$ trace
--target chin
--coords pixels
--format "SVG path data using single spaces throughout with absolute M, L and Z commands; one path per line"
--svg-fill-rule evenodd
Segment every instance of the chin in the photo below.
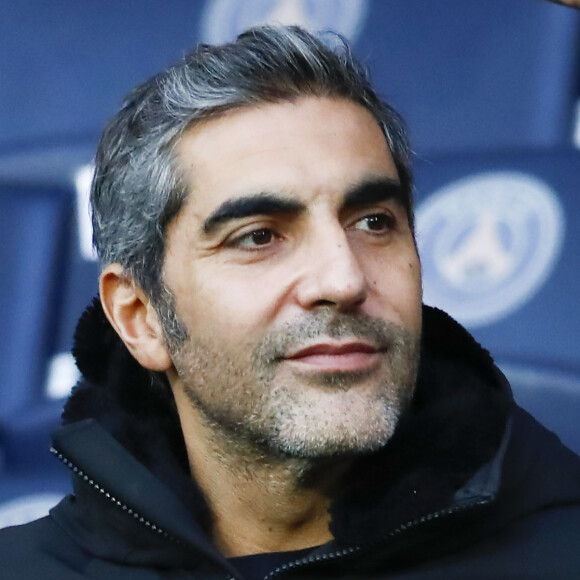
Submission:
M 289 414 L 287 410 L 277 418 L 275 433 L 269 439 L 269 448 L 282 455 L 303 458 L 327 457 L 341 455 L 363 454 L 375 451 L 386 445 L 394 433 L 401 411 L 402 405 L 387 404 L 383 401 L 356 400 L 356 397 L 342 397 L 343 401 L 329 401 L 324 405 L 315 405 L 300 409 L 296 408 Z

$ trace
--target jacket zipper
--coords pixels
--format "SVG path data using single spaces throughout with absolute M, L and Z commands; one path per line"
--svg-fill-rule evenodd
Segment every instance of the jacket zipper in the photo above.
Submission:
M 441 510 L 404 523 L 380 539 L 371 543 L 349 547 L 338 551 L 288 563 L 283 565 L 264 576 L 264 580 L 271 580 L 275 577 L 290 570 L 306 567 L 310 565 L 324 561 L 329 561 L 347 557 L 366 549 L 385 542 L 395 537 L 400 534 L 430 521 L 443 517 L 447 517 L 466 510 L 473 509 L 489 504 L 493 498 L 488 496 L 488 498 L 477 500 L 462 505 Z
M 75 465 L 55 448 L 51 447 L 50 451 L 62 462 L 78 476 L 95 489 L 114 504 L 120 508 L 135 519 L 160 535 L 178 544 L 182 544 L 182 542 L 161 528 L 144 517 L 107 491 Z

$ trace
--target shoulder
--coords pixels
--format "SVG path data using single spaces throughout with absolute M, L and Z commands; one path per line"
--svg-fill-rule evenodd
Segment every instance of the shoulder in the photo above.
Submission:
M 516 562 L 523 577 L 543 577 L 539 570 L 552 571 L 545 577 L 562 578 L 576 578 L 580 569 L 580 469 L 580 457 L 562 444 L 556 435 L 545 428 L 526 412 L 516 407 L 511 422 L 511 437 L 504 460 L 501 486 L 498 498 L 492 511 L 492 518 L 498 526 L 492 540 L 497 557 L 507 556 L 502 565 L 514 567 L 508 560 Z
M 494 561 L 494 570 L 510 578 L 556 578 L 560 580 L 577 579 L 580 567 L 580 504 L 556 506 L 532 513 L 513 522 L 491 539 L 490 544 L 491 549 L 490 558 Z M 482 561 L 482 570 L 486 568 Z
M 549 508 L 545 510 L 528 513 L 492 529 L 488 528 L 484 537 L 461 550 L 441 557 L 435 565 L 430 564 L 431 575 L 425 577 L 449 580 L 456 579 L 484 580 L 495 579 L 544 579 L 577 580 L 580 568 L 580 504 Z M 475 527 L 484 522 L 480 521 L 471 524 Z M 469 530 L 463 529 L 463 533 L 468 534 Z
M 543 497 L 544 501 L 560 503 L 580 503 L 580 457 L 564 445 L 555 433 L 548 430 L 523 409 L 516 407 L 512 415 L 510 441 L 504 461 L 504 487 L 508 489 L 512 487 L 525 488 Z
M 3 580 L 36 580 L 40 578 L 44 580 L 76 580 L 85 577 L 80 570 L 84 569 L 86 557 L 74 542 L 54 521 L 52 517 L 48 516 L 27 524 L 6 528 L 0 530 L 0 575 Z

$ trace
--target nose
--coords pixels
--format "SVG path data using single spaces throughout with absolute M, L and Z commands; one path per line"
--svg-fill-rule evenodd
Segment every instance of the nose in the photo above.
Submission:
M 368 289 L 367 281 L 358 256 L 352 250 L 343 227 L 335 227 L 332 232 L 327 231 L 313 239 L 304 253 L 301 270 L 302 274 L 297 287 L 298 300 L 304 309 L 310 309 L 322 306 L 332 306 L 341 311 L 348 311 L 361 305 L 366 300 Z

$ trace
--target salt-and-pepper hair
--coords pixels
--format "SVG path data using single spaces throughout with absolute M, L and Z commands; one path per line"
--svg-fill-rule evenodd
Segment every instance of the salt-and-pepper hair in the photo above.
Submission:
M 94 240 L 102 265 L 118 262 L 160 308 L 167 300 L 162 278 L 166 227 L 179 212 L 188 196 L 188 189 L 175 155 L 176 145 L 184 131 L 202 120 L 218 116 L 226 111 L 268 103 L 292 101 L 302 96 L 317 96 L 348 99 L 363 106 L 373 115 L 383 132 L 396 166 L 402 186 L 407 193 L 404 203 L 412 226 L 411 174 L 409 164 L 409 150 L 404 126 L 398 114 L 375 93 L 363 66 L 354 59 L 347 44 L 336 36 L 318 37 L 298 27 L 264 26 L 248 30 L 231 43 L 222 45 L 201 45 L 182 61 L 140 85 L 127 96 L 121 109 L 105 128 L 98 148 L 91 197 Z

